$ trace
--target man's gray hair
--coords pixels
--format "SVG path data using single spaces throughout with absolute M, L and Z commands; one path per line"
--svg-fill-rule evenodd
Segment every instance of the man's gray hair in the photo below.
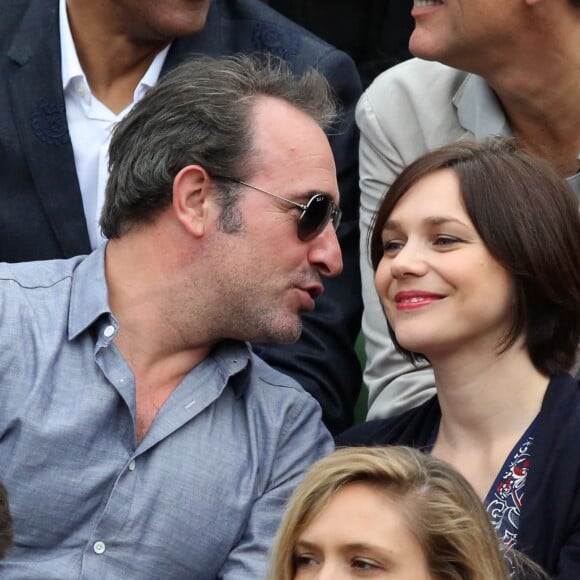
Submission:
M 263 55 L 236 55 L 220 58 L 201 56 L 191 58 L 165 75 L 115 128 L 109 150 L 109 178 L 100 223 L 104 235 L 108 238 L 119 238 L 137 224 L 147 223 L 172 202 L 173 181 L 178 172 L 188 165 L 200 165 L 212 176 L 241 177 L 251 163 L 254 149 L 251 111 L 256 98 L 264 96 L 282 99 L 308 115 L 324 129 L 330 128 L 336 120 L 337 107 L 328 82 L 319 72 L 311 68 L 300 77 L 295 76 L 284 61 Z M 239 221 L 236 217 L 235 204 L 239 194 L 237 186 L 223 181 L 218 183 L 218 199 L 222 206 L 222 228 L 226 231 L 239 229 Z

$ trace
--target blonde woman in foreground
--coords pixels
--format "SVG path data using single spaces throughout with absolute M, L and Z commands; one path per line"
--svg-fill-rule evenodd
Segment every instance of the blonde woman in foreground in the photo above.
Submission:
M 468 482 L 449 465 L 438 459 L 410 448 L 401 447 L 351 448 L 341 449 L 316 463 L 293 494 L 276 539 L 272 554 L 269 580 L 295 580 L 364 578 L 402 580 L 506 580 L 511 578 L 507 563 L 500 549 L 500 544 L 480 501 Z M 543 578 L 543 574 L 532 564 L 525 561 L 516 566 L 520 572 L 514 577 Z M 510 559 L 519 561 L 521 556 L 513 554 Z

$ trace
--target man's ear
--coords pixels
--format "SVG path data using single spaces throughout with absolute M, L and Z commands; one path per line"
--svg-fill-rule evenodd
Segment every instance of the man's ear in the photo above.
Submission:
M 206 228 L 211 207 L 211 195 L 212 179 L 203 167 L 196 165 L 189 165 L 180 170 L 173 181 L 173 209 L 178 220 L 189 233 L 197 237 L 201 236 Z

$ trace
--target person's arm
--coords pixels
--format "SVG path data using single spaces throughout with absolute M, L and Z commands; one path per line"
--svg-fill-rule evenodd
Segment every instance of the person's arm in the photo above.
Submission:
M 343 53 L 329 47 L 317 64 L 318 68 L 330 82 L 343 107 L 343 119 L 329 137 L 336 163 L 343 215 L 338 235 L 343 255 L 344 270 L 338 278 L 324 280 L 325 293 L 316 300 L 316 310 L 303 316 L 303 334 L 297 343 L 289 345 L 258 345 L 255 351 L 271 365 L 296 380 L 319 401 L 322 408 L 324 423 L 333 434 L 339 433 L 352 425 L 354 408 L 361 388 L 361 369 L 354 345 L 359 332 L 362 307 L 359 262 L 359 234 L 358 225 L 359 203 L 358 172 L 358 132 L 354 120 L 354 110 L 361 91 L 360 81 L 353 61 Z
M 319 405 L 309 396 L 301 392 L 299 401 L 286 417 L 270 469 L 270 473 L 264 475 L 264 489 L 252 506 L 247 525 L 239 541 L 224 564 L 218 577 L 225 580 L 255 580 L 266 576 L 268 554 L 290 495 L 302 479 L 312 463 L 330 453 L 333 449 L 332 439 L 322 423 Z

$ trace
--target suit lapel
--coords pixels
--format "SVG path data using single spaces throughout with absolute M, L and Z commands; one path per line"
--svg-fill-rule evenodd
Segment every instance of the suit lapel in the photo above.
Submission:
M 60 68 L 60 52 L 57 1 L 33 0 L 8 53 L 12 63 L 8 80 L 12 111 L 20 142 L 34 182 L 36 193 L 65 257 L 90 252 L 90 245 L 67 124 Z

